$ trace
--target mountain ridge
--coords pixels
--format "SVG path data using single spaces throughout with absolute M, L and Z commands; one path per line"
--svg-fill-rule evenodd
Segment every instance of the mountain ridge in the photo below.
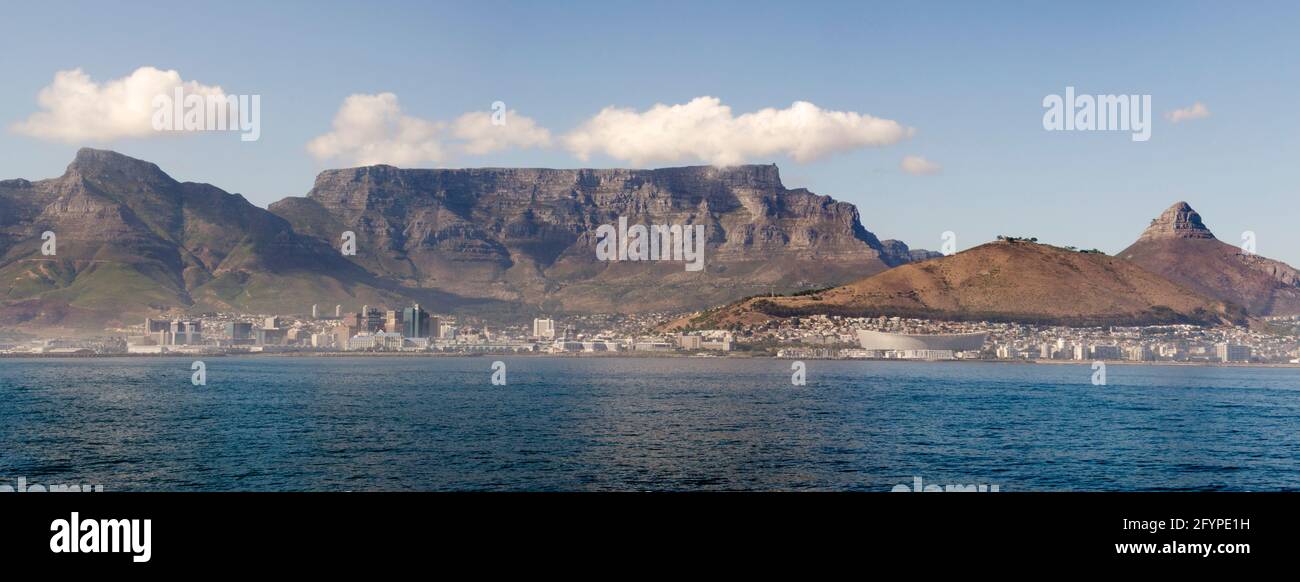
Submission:
M 643 170 L 569 170 L 502 168 L 451 170 L 405 170 L 386 165 L 322 171 L 306 196 L 285 198 L 265 210 L 209 184 L 176 181 L 155 164 L 110 151 L 82 148 L 60 177 L 34 181 L 15 179 L 0 181 L 0 325 L 122 325 L 148 314 L 235 310 L 302 314 L 313 303 L 346 305 L 420 303 L 449 311 L 482 309 L 493 313 L 554 312 L 641 312 L 703 306 L 764 290 L 793 290 L 842 282 L 926 255 L 897 241 L 882 242 L 862 226 L 855 206 L 801 189 L 785 189 L 775 165 L 716 168 L 705 166 Z M 594 226 L 614 221 L 620 215 L 638 223 L 706 223 L 708 278 L 693 277 L 678 264 L 599 263 L 594 256 Z M 358 256 L 344 258 L 338 249 L 343 231 L 358 234 Z M 53 258 L 40 255 L 40 234 L 47 229 L 57 234 L 58 252 Z

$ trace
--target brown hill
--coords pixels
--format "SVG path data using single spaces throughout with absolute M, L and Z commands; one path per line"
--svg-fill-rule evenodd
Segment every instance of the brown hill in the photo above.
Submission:
M 1146 325 L 1170 323 L 1220 324 L 1246 322 L 1242 309 L 1204 296 L 1124 260 L 1097 253 L 1082 253 L 1033 242 L 993 242 L 947 257 L 902 266 L 840 287 L 800 296 L 751 298 L 679 323 L 679 326 L 720 327 L 759 322 L 772 318 L 820 314 L 850 316 L 895 316 L 958 320 L 1013 321 L 1028 323 L 1080 326 L 1111 325 Z
M 1156 218 L 1136 242 L 1117 255 L 1209 297 L 1241 305 L 1252 315 L 1300 315 L 1300 272 L 1282 262 L 1243 252 L 1240 248 L 1218 240 L 1203 223 L 1199 214 L 1185 202 L 1178 202 Z

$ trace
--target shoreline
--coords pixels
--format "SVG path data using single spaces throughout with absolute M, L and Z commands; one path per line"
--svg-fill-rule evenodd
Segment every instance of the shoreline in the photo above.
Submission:
M 1202 367 L 1231 368 L 1300 368 L 1300 363 L 1239 363 L 1203 362 L 1104 360 L 1016 360 L 982 359 L 927 360 L 919 359 L 813 358 L 782 358 L 764 355 L 700 355 L 696 354 L 615 352 L 597 353 L 448 353 L 426 352 L 299 352 L 119 354 L 0 354 L 0 360 L 13 359 L 41 360 L 167 358 L 185 359 L 282 357 L 287 358 L 498 358 L 505 357 L 528 358 L 617 358 L 636 359 L 643 358 L 813 361 L 933 363 L 943 364 L 962 363 L 1023 365 L 1072 365 L 1089 366 L 1096 361 L 1108 365 L 1133 366 Z

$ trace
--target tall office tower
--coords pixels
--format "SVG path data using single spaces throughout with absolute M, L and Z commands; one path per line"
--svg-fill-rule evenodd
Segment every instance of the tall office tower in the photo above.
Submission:
M 416 304 L 412 307 L 405 308 L 403 312 L 404 330 L 403 335 L 409 338 L 425 338 L 429 337 L 430 329 L 430 315 L 419 306 L 419 304 Z
M 341 305 L 336 305 L 335 312 L 335 317 L 338 318 L 342 318 L 342 310 Z
M 533 336 L 542 339 L 555 339 L 555 325 L 553 319 L 548 319 L 536 318 L 533 324 Z
M 362 319 L 366 332 L 374 333 L 382 329 L 384 322 L 384 314 L 379 309 L 368 306 L 363 306 Z
M 314 320 L 319 319 L 319 310 L 317 304 L 313 304 L 311 310 L 311 318 Z
M 402 325 L 405 320 L 403 316 L 404 312 L 400 312 L 396 310 L 389 310 L 386 314 L 384 330 L 390 333 L 402 333 Z

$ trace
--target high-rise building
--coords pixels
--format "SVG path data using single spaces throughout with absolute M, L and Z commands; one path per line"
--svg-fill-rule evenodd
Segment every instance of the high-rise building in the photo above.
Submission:
M 257 345 L 284 345 L 286 337 L 286 330 L 278 328 L 264 328 L 254 330 L 254 340 Z
M 264 325 L 264 329 L 279 329 L 279 318 L 275 316 L 265 318 Z
M 338 318 L 342 318 L 342 309 L 341 305 L 336 305 L 335 312 L 335 317 Z
M 319 319 L 319 307 L 317 304 L 313 304 L 311 310 L 311 318 L 314 320 Z
M 173 320 L 170 325 L 170 345 L 192 345 L 201 343 L 202 339 L 201 328 L 201 322 L 197 321 Z
M 1251 358 L 1251 350 L 1250 346 L 1223 343 L 1216 346 L 1216 350 L 1219 361 L 1224 362 L 1248 362 Z
M 402 325 L 405 320 L 404 317 L 404 311 L 410 311 L 408 310 L 401 311 L 393 310 L 388 310 L 386 314 L 384 330 L 390 333 L 402 333 Z
M 554 339 L 556 335 L 554 320 L 547 318 L 535 318 L 533 324 L 533 335 L 534 337 L 546 340 Z
M 346 350 L 349 349 L 349 340 L 358 332 L 358 327 L 354 325 L 345 325 L 333 327 L 331 333 L 334 337 L 333 343 L 335 347 Z
M 225 329 L 225 336 L 230 339 L 236 341 L 253 339 L 252 324 L 247 322 L 231 322 L 226 324 Z
M 413 305 L 415 306 L 404 309 L 402 318 L 404 323 L 403 335 L 408 338 L 428 338 L 430 334 L 430 317 L 427 311 L 425 311 L 417 304 Z
M 341 325 L 359 329 L 365 326 L 362 316 L 359 314 L 349 314 L 340 318 Z
M 363 306 L 361 317 L 366 331 L 373 334 L 379 331 L 383 328 L 385 322 L 384 313 L 377 308 L 372 308 L 369 305 Z

